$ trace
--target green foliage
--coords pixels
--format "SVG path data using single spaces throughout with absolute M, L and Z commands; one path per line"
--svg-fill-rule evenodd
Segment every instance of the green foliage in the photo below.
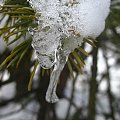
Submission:
M 4 26 L 1 28 L 0 29 L 0 34 L 8 46 L 18 41 L 22 38 L 24 37 L 24 41 L 16 47 L 14 49 L 11 53 L 5 60 L 1 65 L 0 68 L 4 67 L 4 65 L 8 67 L 15 65 L 18 67 L 19 64 L 23 57 L 24 57 L 31 46 L 32 37 L 27 37 L 28 32 L 28 28 L 31 24 L 32 27 L 32 23 L 34 19 L 35 20 L 34 12 L 30 7 L 26 7 L 18 5 L 3 5 L 5 6 L 1 6 L 1 8 L 0 13 L 2 14 L 1 23 L 5 22 Z M 7 19 L 6 17 L 7 15 Z
M 6 5 L 18 5 L 16 4 L 20 5 L 29 6 L 28 2 L 26 1 L 28 0 L 4 0 Z
M 28 88 L 29 92 L 31 89 L 32 81 L 36 71 L 37 67 L 39 63 L 40 62 L 36 61 L 34 67 L 33 71 L 32 71 L 29 83 Z
M 7 68 L 14 65 L 15 64 L 16 64 L 17 68 L 19 64 L 22 59 L 27 52 L 29 48 L 31 45 L 32 38 L 31 37 L 29 38 L 20 44 L 16 47 L 15 47 L 11 53 L 3 62 L 0 66 L 0 68 L 4 67 L 5 64 L 7 67 Z

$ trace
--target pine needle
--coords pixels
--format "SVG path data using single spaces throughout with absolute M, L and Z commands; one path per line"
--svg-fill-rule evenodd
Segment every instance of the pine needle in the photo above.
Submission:
M 37 67 L 39 63 L 40 62 L 36 61 L 34 67 L 34 68 L 31 74 L 30 80 L 28 86 L 28 91 L 31 91 L 32 83 L 33 78 L 35 74 Z

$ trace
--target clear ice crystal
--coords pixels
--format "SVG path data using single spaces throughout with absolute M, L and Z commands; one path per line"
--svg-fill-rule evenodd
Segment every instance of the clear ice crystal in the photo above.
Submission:
M 36 16 L 38 20 L 37 23 L 38 23 L 38 27 L 29 30 L 33 37 L 32 45 L 35 50 L 41 67 L 48 69 L 54 66 L 54 68 L 51 74 L 49 86 L 46 95 L 46 100 L 49 102 L 53 103 L 59 100 L 56 94 L 56 90 L 58 81 L 60 74 L 63 69 L 65 65 L 69 55 L 73 50 L 81 45 L 83 38 L 87 37 L 91 36 L 90 37 L 94 38 L 100 35 L 103 30 L 104 30 L 105 24 L 105 20 L 108 15 L 109 11 L 110 4 L 110 0 L 28 0 L 32 7 L 36 12 Z

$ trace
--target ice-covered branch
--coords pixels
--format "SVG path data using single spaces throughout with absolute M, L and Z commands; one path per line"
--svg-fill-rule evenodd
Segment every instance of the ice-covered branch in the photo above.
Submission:
M 71 52 L 76 48 L 81 45 L 83 38 L 87 37 L 91 36 L 90 37 L 94 38 L 100 35 L 103 30 L 104 30 L 106 17 L 108 16 L 110 4 L 110 0 L 28 0 L 31 5 L 37 13 L 36 16 L 38 20 L 38 29 L 37 27 L 35 31 L 33 29 L 33 40 L 32 45 L 36 52 L 36 54 L 40 63 L 41 67 L 46 68 L 50 68 L 54 65 L 54 69 L 51 75 L 50 80 L 50 84 L 48 88 L 46 99 L 50 102 L 54 103 L 58 99 L 55 92 L 56 92 L 57 81 L 59 77 L 60 73 L 64 67 L 66 60 Z M 66 58 L 62 64 L 61 62 L 61 58 Z M 58 73 L 57 75 L 55 74 Z

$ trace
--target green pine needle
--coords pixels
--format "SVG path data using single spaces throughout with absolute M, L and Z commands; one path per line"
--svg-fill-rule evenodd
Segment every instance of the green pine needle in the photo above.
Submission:
M 40 62 L 36 61 L 34 67 L 34 68 L 31 74 L 30 80 L 28 86 L 28 91 L 30 91 L 32 86 L 32 81 L 34 77 L 37 67 L 39 63 Z

